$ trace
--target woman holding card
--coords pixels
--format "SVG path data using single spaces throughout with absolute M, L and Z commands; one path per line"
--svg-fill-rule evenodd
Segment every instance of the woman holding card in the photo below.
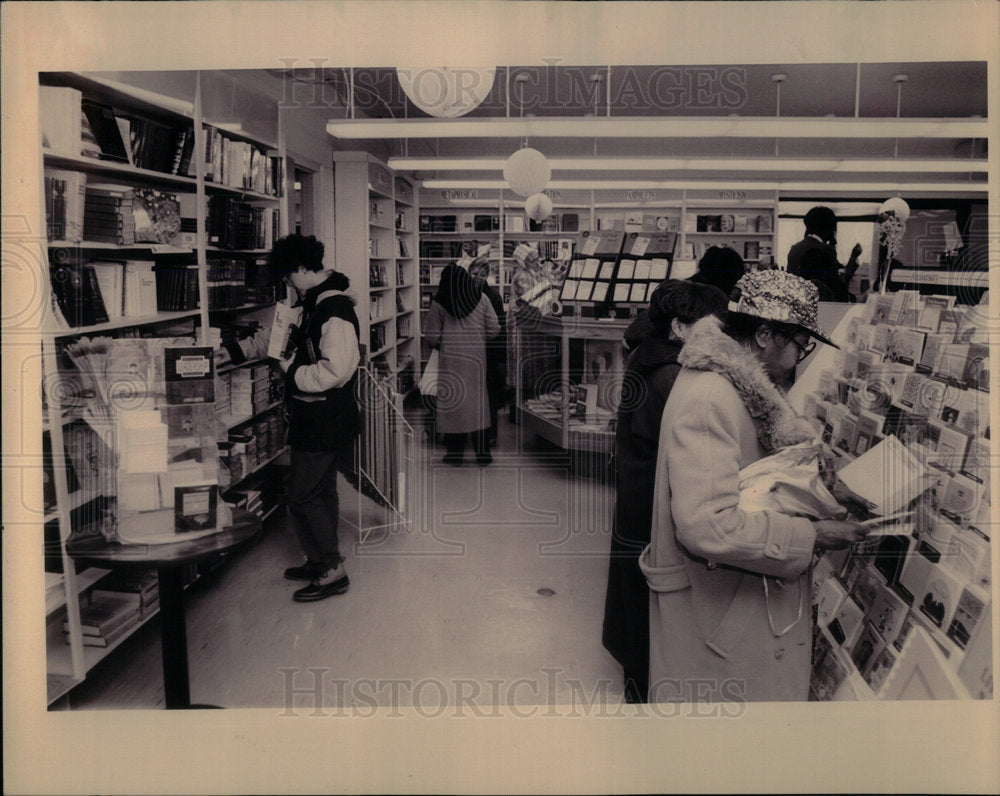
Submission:
M 657 456 L 650 542 L 639 562 L 650 589 L 650 701 L 805 701 L 808 696 L 812 626 L 810 618 L 810 567 L 815 549 L 843 547 L 864 537 L 866 528 L 851 520 L 812 520 L 771 510 L 746 511 L 739 507 L 739 470 L 780 449 L 816 438 L 811 425 L 795 413 L 778 385 L 812 349 L 811 337 L 830 344 L 817 325 L 818 294 L 811 282 L 777 270 L 746 274 L 732 293 L 724 328 L 712 317 L 697 322 L 678 358 L 681 368 L 663 412 Z

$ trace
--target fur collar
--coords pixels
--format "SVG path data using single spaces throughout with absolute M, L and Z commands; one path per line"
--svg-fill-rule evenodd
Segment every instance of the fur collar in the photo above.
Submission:
M 678 360 L 683 367 L 698 370 L 716 372 L 732 383 L 758 428 L 758 439 L 767 453 L 801 442 L 815 440 L 816 433 L 806 419 L 796 414 L 783 391 L 774 384 L 760 361 L 734 340 L 723 333 L 719 320 L 709 316 L 696 323 L 687 342 L 681 351 Z

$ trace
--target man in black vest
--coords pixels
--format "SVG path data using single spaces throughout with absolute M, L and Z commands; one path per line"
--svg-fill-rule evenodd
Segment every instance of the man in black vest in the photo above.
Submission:
M 355 310 L 356 299 L 344 274 L 323 267 L 324 245 L 313 236 L 291 234 L 276 242 L 269 256 L 268 267 L 296 290 L 303 310 L 294 353 L 279 363 L 286 374 L 286 399 L 289 411 L 289 440 L 291 463 L 287 487 L 287 503 L 307 561 L 284 571 L 287 579 L 310 581 L 308 585 L 294 592 L 293 599 L 303 602 L 318 600 L 347 591 L 349 581 L 339 549 L 338 520 L 337 469 L 348 464 L 361 426 L 355 391 L 359 359 L 359 325 Z

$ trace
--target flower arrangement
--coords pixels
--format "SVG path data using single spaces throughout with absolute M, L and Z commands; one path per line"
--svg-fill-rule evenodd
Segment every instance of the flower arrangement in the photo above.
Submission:
M 880 294 L 884 294 L 892 260 L 898 252 L 905 232 L 906 222 L 910 213 L 910 208 L 906 202 L 897 196 L 885 201 L 879 208 L 877 223 L 877 227 L 880 243 L 886 246 L 885 268 L 880 280 L 879 290 Z

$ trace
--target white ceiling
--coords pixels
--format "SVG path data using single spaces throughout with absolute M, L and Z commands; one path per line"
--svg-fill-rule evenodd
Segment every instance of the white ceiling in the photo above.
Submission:
M 885 184 L 947 193 L 964 189 L 985 192 L 986 170 L 987 64 L 983 61 L 936 62 L 776 64 L 547 66 L 513 65 L 497 67 L 492 88 L 480 105 L 457 119 L 433 119 L 414 105 L 405 94 L 393 68 L 333 68 L 270 70 L 256 79 L 272 83 L 272 90 L 305 92 L 339 130 L 371 120 L 361 138 L 334 137 L 339 149 L 365 149 L 422 179 L 436 179 L 466 185 L 503 179 L 496 162 L 527 142 L 552 158 L 583 158 L 575 167 L 554 170 L 553 180 L 588 181 L 618 180 L 723 181 L 728 185 L 766 181 L 771 185 L 834 182 L 837 186 Z M 634 164 L 613 168 L 615 159 L 626 157 L 688 158 L 696 161 L 637 169 Z M 594 119 L 625 121 L 625 136 L 576 132 Z M 525 136 L 505 126 L 521 118 L 554 126 L 548 135 Z M 491 159 L 492 163 L 436 168 L 427 158 Z M 781 123 L 762 136 L 739 128 L 777 118 Z M 934 161 L 934 169 L 911 165 L 904 171 L 893 167 L 893 159 Z M 792 168 L 785 161 L 792 158 L 824 161 L 825 168 Z M 973 130 L 937 132 L 937 126 L 952 121 L 972 122 Z M 663 124 L 663 132 L 637 135 L 639 124 Z M 750 159 L 739 170 L 711 160 Z M 598 171 L 586 164 L 590 158 L 613 159 Z M 404 157 L 425 159 L 419 168 L 410 170 Z M 821 133 L 828 126 L 849 128 L 849 132 Z M 462 126 L 478 128 L 468 134 L 450 134 Z M 419 129 L 436 121 L 434 136 Z M 871 160 L 887 161 L 872 167 Z

